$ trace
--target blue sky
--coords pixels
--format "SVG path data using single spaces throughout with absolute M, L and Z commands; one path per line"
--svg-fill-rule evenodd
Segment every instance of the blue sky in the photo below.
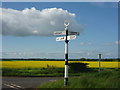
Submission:
M 56 2 L 45 2 L 47 3 L 41 2 L 37 3 L 29 2 L 25 2 L 21 3 L 21 2 L 12 3 L 7 2 L 3 2 L 2 4 L 2 8 L 9 8 L 17 10 L 22 10 L 26 8 L 30 8 L 34 7 L 38 10 L 40 10 L 48 8 L 61 8 L 64 10 L 68 10 L 68 12 L 77 14 L 76 15 L 76 21 L 82 25 L 84 29 L 84 31 L 80 33 L 80 37 L 79 35 L 76 40 L 71 40 L 69 43 L 69 58 L 97 58 L 97 54 L 101 53 L 102 55 L 103 53 L 103 58 L 113 58 L 118 57 L 118 12 L 117 3 L 103 2 L 94 3 L 92 2 L 84 2 L 86 3 L 80 2 L 75 2 L 77 3 L 69 2 L 62 2 L 64 3 Z M 29 36 L 25 37 L 11 36 L 4 36 L 3 34 L 2 43 L 3 47 L 2 48 L 3 54 L 3 58 L 64 58 L 64 42 L 56 42 L 55 39 L 57 37 L 53 36 L 48 37 L 42 36 Z

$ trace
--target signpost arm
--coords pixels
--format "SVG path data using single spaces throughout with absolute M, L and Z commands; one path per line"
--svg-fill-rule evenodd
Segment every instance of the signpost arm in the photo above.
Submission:
M 64 86 L 67 86 L 68 84 L 68 42 L 69 42 L 67 38 L 68 36 L 68 30 L 66 26 L 66 34 L 65 47 L 65 71 L 64 82 Z

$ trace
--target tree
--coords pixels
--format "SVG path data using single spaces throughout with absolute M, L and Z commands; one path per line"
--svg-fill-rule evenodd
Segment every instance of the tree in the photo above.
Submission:
M 78 62 L 74 63 L 69 63 L 69 68 L 70 70 L 69 71 L 74 73 L 75 71 L 75 73 L 88 71 L 87 64 L 88 63 L 81 63 Z

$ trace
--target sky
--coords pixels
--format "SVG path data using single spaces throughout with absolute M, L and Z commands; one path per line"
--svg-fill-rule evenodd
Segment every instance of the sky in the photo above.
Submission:
M 3 2 L 2 5 L 2 20 L 2 33 L 2 57 L 5 58 L 42 58 L 59 59 L 63 59 L 64 57 L 65 42 L 61 41 L 57 42 L 55 37 L 61 37 L 59 36 L 54 36 L 53 33 L 55 31 L 63 31 L 64 29 L 64 22 L 62 22 L 66 19 L 70 19 L 71 20 L 70 25 L 68 28 L 72 31 L 76 31 L 81 33 L 80 34 L 75 40 L 70 40 L 69 43 L 69 58 L 71 59 L 88 58 L 98 58 L 98 54 L 102 54 L 103 59 L 104 58 L 117 58 L 118 56 L 118 46 L 120 42 L 118 39 L 118 8 L 117 3 L 113 2 L 15 2 Z

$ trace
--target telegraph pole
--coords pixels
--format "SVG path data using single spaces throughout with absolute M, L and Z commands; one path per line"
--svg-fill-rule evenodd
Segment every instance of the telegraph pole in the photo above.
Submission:
M 99 64 L 99 73 L 101 70 L 101 65 L 100 61 L 101 61 L 102 54 L 98 54 L 99 62 L 98 66 Z

